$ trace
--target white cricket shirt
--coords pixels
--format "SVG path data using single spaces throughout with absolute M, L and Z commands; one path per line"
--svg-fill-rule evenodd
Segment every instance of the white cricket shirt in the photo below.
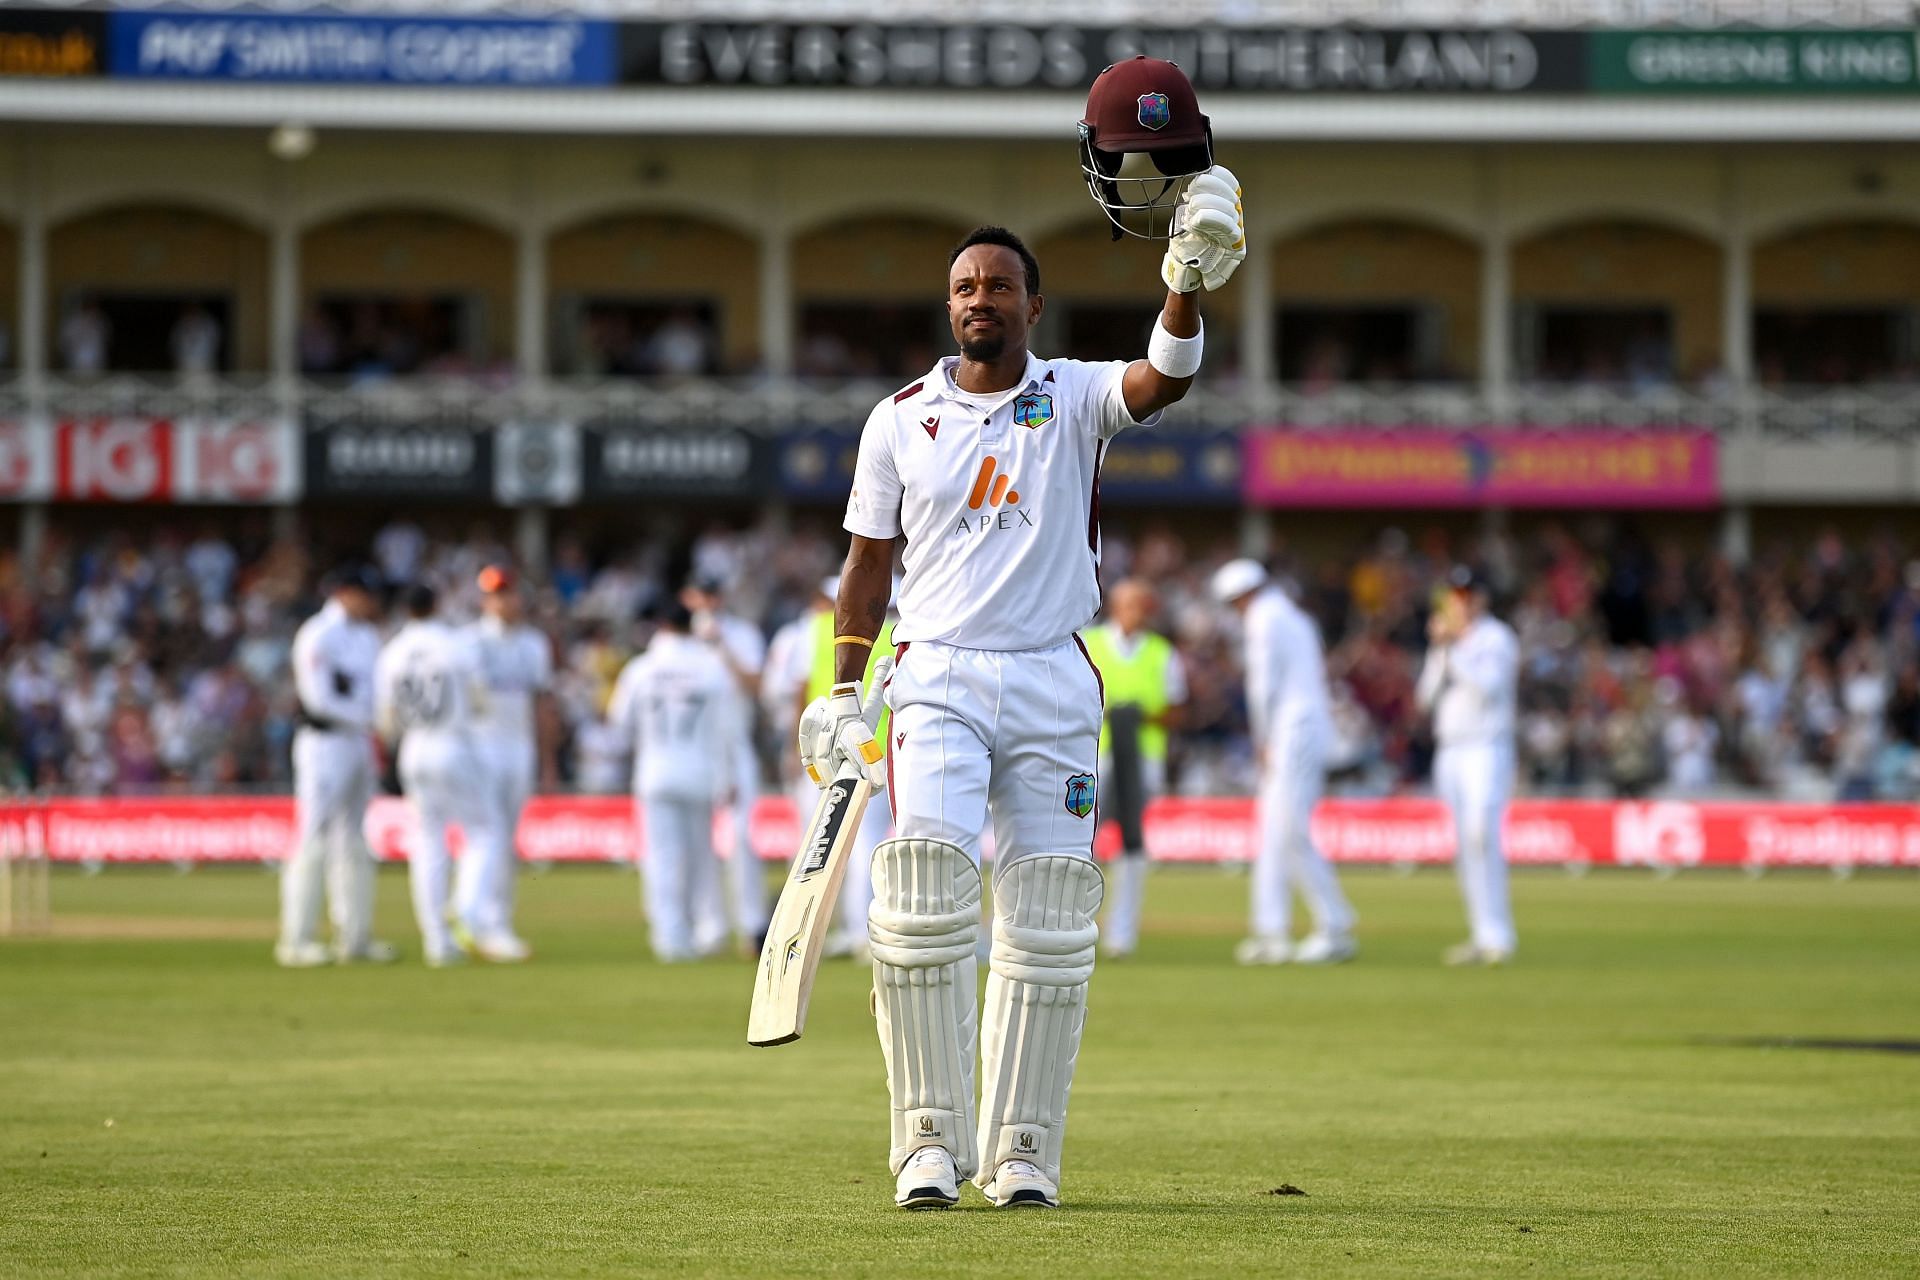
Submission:
M 1042 648 L 1063 642 L 1092 620 L 1099 607 L 1098 476 L 1107 443 L 1127 426 L 1155 424 L 1158 414 L 1136 425 L 1123 401 L 1122 380 L 1129 363 L 1044 360 L 1030 355 L 1022 382 L 992 397 L 963 393 L 952 380 L 960 358 L 946 356 L 926 377 L 877 405 L 864 426 L 844 528 L 874 540 L 906 536 L 896 642 L 937 641 L 975 649 L 1010 651 Z
M 291 650 L 291 661 L 298 700 L 308 713 L 331 722 L 343 730 L 365 732 L 371 728 L 374 715 L 374 671 L 381 644 L 378 633 L 370 623 L 355 621 L 338 601 L 331 601 L 298 629 Z
M 409 621 L 379 653 L 375 677 L 377 721 L 385 737 L 405 734 L 408 740 L 469 738 L 485 698 L 480 656 L 473 637 L 468 632 L 433 619 Z
M 535 739 L 535 694 L 549 690 L 553 676 L 551 647 L 545 635 L 530 625 L 505 626 L 498 618 L 486 617 L 473 624 L 472 633 L 476 640 L 488 697 L 480 719 L 480 727 L 489 740 L 528 744 Z
M 1258 593 L 1248 608 L 1245 619 L 1247 694 L 1250 725 L 1255 743 L 1265 743 L 1272 731 L 1303 726 L 1331 727 L 1330 703 L 1321 639 L 1317 625 L 1280 587 L 1269 586 Z
M 1505 623 L 1485 615 L 1473 621 L 1453 644 L 1430 647 L 1416 692 L 1420 706 L 1433 709 L 1436 741 L 1440 747 L 1486 744 L 1511 744 L 1515 731 L 1519 656 L 1517 636 Z
M 737 684 L 717 653 L 707 644 L 679 634 L 662 632 L 622 670 L 609 704 L 608 719 L 634 754 L 633 788 L 641 797 L 707 801 L 716 799 L 734 778 L 729 759 L 742 722 Z

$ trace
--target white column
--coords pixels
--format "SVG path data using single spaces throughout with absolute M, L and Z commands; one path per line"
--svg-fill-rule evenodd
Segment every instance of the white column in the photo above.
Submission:
M 30 410 L 42 407 L 38 402 L 44 391 L 44 378 L 48 365 L 48 326 L 46 265 L 47 251 L 43 185 L 44 172 L 38 144 L 30 135 L 21 140 L 19 175 L 21 194 L 21 213 L 18 234 L 18 325 L 17 347 L 20 371 Z
M 762 367 L 769 377 L 785 379 L 793 374 L 795 365 L 795 331 L 796 322 L 791 270 L 791 235 L 784 225 L 770 223 L 762 229 L 759 246 L 759 344 Z
M 1479 376 L 1482 392 L 1497 414 L 1506 402 L 1511 388 L 1511 311 L 1510 244 L 1507 230 L 1501 156 L 1489 151 L 1481 156 L 1480 173 L 1481 220 L 1483 229 L 1481 246 Z
M 540 167 L 541 154 L 536 150 L 523 146 L 516 158 L 516 177 L 519 212 L 516 235 L 515 336 L 515 366 L 522 387 L 540 384 L 548 374 L 547 223 L 542 195 L 544 189 Z
M 1752 254 L 1738 161 L 1730 155 L 1722 163 L 1722 203 L 1721 212 L 1723 261 L 1722 274 L 1722 366 L 1730 382 L 1741 391 L 1746 390 L 1753 377 L 1751 325 L 1752 301 Z
M 1751 508 L 1743 503 L 1733 503 L 1722 512 L 1719 539 L 1721 552 L 1736 567 L 1743 567 L 1750 561 L 1752 545 Z
M 299 373 L 298 348 L 298 328 L 300 281 L 299 232 L 290 203 L 284 199 L 276 210 L 270 238 L 269 317 L 269 367 L 277 394 L 290 400 L 296 391 Z
M 515 554 L 519 564 L 537 580 L 544 581 L 547 570 L 550 526 L 550 511 L 544 506 L 522 506 L 515 513 Z
M 1243 381 L 1260 403 L 1276 376 L 1274 300 L 1276 292 L 1275 272 L 1284 269 L 1284 264 L 1276 262 L 1271 249 L 1272 237 L 1269 225 L 1258 222 L 1248 227 L 1247 257 L 1237 274 L 1240 281 L 1240 362 Z
M 516 239 L 516 370 L 523 385 L 539 383 L 547 374 L 546 278 L 546 236 L 543 226 L 531 217 L 523 217 Z

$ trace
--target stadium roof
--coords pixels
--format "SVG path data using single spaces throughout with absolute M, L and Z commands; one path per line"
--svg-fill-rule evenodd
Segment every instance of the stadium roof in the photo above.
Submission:
M 768 21 L 828 23 L 888 22 L 1041 24 L 1052 22 L 1111 25 L 1189 26 L 1193 24 L 1418 27 L 1646 28 L 1889 28 L 1913 26 L 1917 17 L 1914 0 L 975 0 L 961 12 L 948 0 L 333 0 L 78 0 L 10 0 L 21 7 L 156 9 L 296 13 L 570 16 L 618 19 Z

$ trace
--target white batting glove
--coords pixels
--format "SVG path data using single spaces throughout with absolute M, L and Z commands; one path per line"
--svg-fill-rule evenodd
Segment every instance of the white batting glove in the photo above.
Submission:
M 858 682 L 835 685 L 828 695 L 813 700 L 804 711 L 798 727 L 798 747 L 802 766 L 810 780 L 822 789 L 851 761 L 870 784 L 880 788 L 886 787 L 885 752 L 874 736 L 881 706 L 884 685 L 891 672 L 891 658 L 882 658 L 876 665 L 864 701 Z
M 1223 286 L 1247 255 L 1240 183 L 1228 168 L 1217 165 L 1192 179 L 1173 212 L 1173 235 L 1162 263 L 1162 276 L 1171 291 L 1189 293 L 1203 287 L 1211 291 Z

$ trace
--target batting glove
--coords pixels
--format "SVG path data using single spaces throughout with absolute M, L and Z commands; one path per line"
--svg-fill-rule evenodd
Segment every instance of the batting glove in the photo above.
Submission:
M 891 659 L 884 658 L 876 664 L 864 701 L 858 682 L 835 685 L 828 695 L 813 700 L 802 715 L 797 733 L 801 764 L 816 787 L 823 788 L 849 763 L 871 784 L 882 789 L 886 785 L 885 752 L 874 736 L 886 681 L 891 671 Z
M 1173 213 L 1173 233 L 1162 266 L 1162 276 L 1170 290 L 1187 294 L 1201 288 L 1214 291 L 1224 285 L 1247 255 L 1240 183 L 1230 170 L 1218 165 L 1192 179 Z

